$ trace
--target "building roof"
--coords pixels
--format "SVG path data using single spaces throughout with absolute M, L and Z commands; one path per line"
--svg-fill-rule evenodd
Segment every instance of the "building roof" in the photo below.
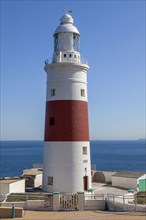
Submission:
M 30 175 L 34 176 L 37 175 L 42 174 L 42 170 L 36 169 L 25 169 L 27 170 L 23 170 L 22 176 L 26 176 L 24 175 L 30 176 L 28 175 L 32 176 Z
M 139 172 L 125 171 L 121 171 L 117 172 L 118 173 L 111 175 L 114 177 L 120 177 L 133 178 L 137 179 L 145 174 L 145 172 Z
M 0 179 L 0 184 L 9 184 L 23 180 L 25 179 L 15 178 L 2 178 L 4 179 Z

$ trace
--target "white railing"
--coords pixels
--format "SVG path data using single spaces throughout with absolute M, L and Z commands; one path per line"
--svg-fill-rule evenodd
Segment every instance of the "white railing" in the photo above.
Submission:
M 88 65 L 88 61 L 85 59 L 81 57 L 80 59 L 72 58 L 57 57 L 53 58 L 55 59 L 51 58 L 44 61 L 45 62 L 45 66 L 46 65 L 54 63 L 77 63 L 84 64 Z

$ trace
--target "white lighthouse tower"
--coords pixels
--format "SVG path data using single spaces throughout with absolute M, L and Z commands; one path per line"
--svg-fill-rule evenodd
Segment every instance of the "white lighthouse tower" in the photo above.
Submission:
M 45 134 L 43 172 L 43 190 L 47 192 L 52 192 L 56 191 L 63 192 L 77 192 L 89 189 L 91 186 L 91 175 L 90 150 L 88 120 L 88 109 L 87 86 L 87 74 L 89 67 L 86 61 L 81 58 L 80 53 L 80 34 L 76 27 L 73 24 L 73 17 L 67 12 L 60 20 L 60 26 L 54 31 L 54 51 L 53 58 L 51 62 L 46 61 L 44 70 L 47 74 L 46 116 L 45 121 Z

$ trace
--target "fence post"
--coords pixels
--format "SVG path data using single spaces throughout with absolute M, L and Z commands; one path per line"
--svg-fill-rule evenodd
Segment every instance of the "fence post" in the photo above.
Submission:
M 123 194 L 123 209 L 125 212 L 125 198 Z
M 78 210 L 80 211 L 84 211 L 85 209 L 85 197 L 84 192 L 78 192 Z
M 136 213 L 137 205 L 137 195 L 133 196 L 136 198 L 134 200 L 135 204 L 135 211 Z
M 104 204 L 105 208 L 104 210 L 107 211 L 108 209 L 107 197 L 106 199 L 105 197 L 105 202 L 103 199 L 105 206 Z
M 15 218 L 15 205 L 16 204 L 12 203 L 12 218 Z
M 53 192 L 53 211 L 59 211 L 60 209 L 60 192 Z
M 113 211 L 115 211 L 115 197 L 113 193 Z

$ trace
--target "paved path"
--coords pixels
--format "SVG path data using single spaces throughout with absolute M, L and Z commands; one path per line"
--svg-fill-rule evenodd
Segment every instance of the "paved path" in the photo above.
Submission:
M 92 183 L 92 185 L 95 189 L 95 193 L 98 194 L 108 194 L 121 195 L 128 194 L 128 190 L 115 187 L 111 186 L 110 184 L 98 183 Z
M 53 219 L 60 220 L 97 220 L 95 219 L 100 220 L 146 220 L 146 216 L 143 215 L 143 216 L 133 213 L 134 214 L 128 213 L 130 214 L 120 213 L 116 213 L 101 211 L 77 211 L 61 212 L 57 212 L 39 211 L 25 211 L 23 218 L 16 218 L 16 220 L 55 220 Z

